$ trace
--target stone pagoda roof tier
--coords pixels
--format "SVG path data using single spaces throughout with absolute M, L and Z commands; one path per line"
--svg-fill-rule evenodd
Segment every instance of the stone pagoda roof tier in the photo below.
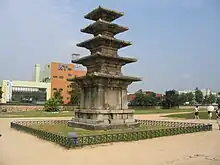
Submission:
M 130 42 L 125 41 L 110 37 L 102 35 L 101 36 L 100 34 L 90 39 L 85 41 L 78 44 L 76 45 L 79 47 L 83 47 L 89 49 L 98 48 L 96 47 L 102 46 L 106 46 L 119 49 L 124 47 L 132 45 L 132 43 Z
M 115 11 L 110 9 L 105 8 L 101 6 L 99 6 L 99 7 L 95 9 L 83 17 L 87 19 L 96 21 L 101 18 L 102 19 L 106 21 L 112 22 L 113 21 L 116 19 L 117 19 L 124 15 L 124 13 Z
M 94 73 L 88 75 L 88 74 L 85 76 L 76 77 L 71 79 L 68 79 L 68 81 L 74 81 L 88 79 L 92 80 L 93 79 L 97 78 L 101 79 L 100 78 L 116 80 L 132 81 L 133 82 L 137 81 L 141 81 L 141 78 L 137 77 L 128 76 L 118 75 L 112 75 L 98 72 L 94 72 Z
M 82 32 L 90 34 L 95 34 L 93 35 L 102 34 L 100 33 L 106 31 L 112 33 L 113 35 L 117 35 L 116 34 L 124 32 L 128 30 L 128 27 L 124 27 L 117 24 L 111 23 L 107 21 L 105 21 L 101 19 L 100 19 L 94 23 L 90 24 L 90 25 L 83 29 L 81 29 L 81 33 Z
M 134 58 L 120 57 L 121 56 L 114 57 L 116 56 L 107 56 L 102 54 L 98 52 L 99 53 L 97 53 L 93 55 L 83 57 L 77 60 L 72 60 L 72 64 L 73 63 L 81 64 L 85 66 L 89 63 L 91 63 L 91 61 L 100 60 L 106 59 L 106 60 L 114 62 L 118 62 L 124 65 L 130 63 L 136 62 L 138 60 Z

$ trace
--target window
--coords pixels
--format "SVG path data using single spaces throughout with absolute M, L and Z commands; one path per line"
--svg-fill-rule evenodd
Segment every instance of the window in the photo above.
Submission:
M 68 76 L 72 76 L 73 75 L 69 73 Z
M 59 76 L 60 80 L 61 79 L 65 78 L 63 76 Z
M 61 89 L 60 87 L 59 91 L 63 91 L 62 87 Z
M 57 90 L 57 88 L 53 88 L 53 90 Z
M 57 76 L 53 76 L 53 78 L 57 78 Z
M 68 68 L 68 71 L 72 71 L 72 68 Z

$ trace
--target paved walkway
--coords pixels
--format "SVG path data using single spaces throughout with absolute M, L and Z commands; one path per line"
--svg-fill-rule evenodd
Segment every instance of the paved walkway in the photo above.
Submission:
M 0 165 L 71 165 L 75 164 L 84 165 L 135 165 L 133 164 L 142 165 L 220 165 L 220 131 L 216 129 L 216 124 L 213 120 L 214 128 L 213 132 L 204 132 L 168 137 L 164 137 L 134 142 L 115 143 L 113 146 L 109 144 L 100 146 L 81 148 L 83 149 L 70 150 L 66 150 L 52 143 L 42 140 L 30 135 L 10 129 L 9 124 L 11 120 L 9 119 L 0 119 L 0 132 L 3 136 L 0 139 Z M 138 115 L 137 118 L 144 119 L 156 119 L 160 118 L 160 115 Z M 199 122 L 208 122 L 203 120 L 202 120 Z M 188 121 L 194 121 L 193 119 Z

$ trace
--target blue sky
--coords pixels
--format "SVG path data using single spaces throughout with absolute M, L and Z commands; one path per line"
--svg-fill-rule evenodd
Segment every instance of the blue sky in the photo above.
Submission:
M 74 45 L 93 36 L 81 33 L 79 30 L 92 22 L 83 18 L 84 15 L 99 5 L 116 10 L 124 12 L 125 16 L 115 21 L 122 25 L 129 27 L 129 31 L 119 35 L 117 37 L 124 40 L 132 41 L 133 45 L 119 51 L 120 55 L 137 58 L 139 62 L 128 65 L 123 69 L 124 74 L 141 77 L 143 78 L 143 82 L 135 83 L 129 87 L 129 91 L 132 92 L 140 88 L 147 90 L 152 90 L 160 92 L 170 89 L 175 89 L 179 90 L 198 87 L 201 88 L 210 88 L 213 90 L 220 90 L 220 29 L 220 0 L 140 0 L 136 1 L 120 0 L 36 0 L 0 0 L 0 54 L 1 60 L 0 79 L 6 79 L 27 80 L 32 78 L 33 71 L 35 62 L 43 65 L 51 61 L 58 61 L 68 63 L 71 59 L 70 54 L 75 52 L 84 55 L 88 55 L 88 51 Z

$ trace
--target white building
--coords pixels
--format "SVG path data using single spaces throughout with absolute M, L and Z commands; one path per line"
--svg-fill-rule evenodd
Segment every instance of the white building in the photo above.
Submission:
M 203 94 L 204 98 L 206 96 L 210 96 L 208 95 L 212 94 L 211 90 L 207 88 L 208 89 L 200 89 L 200 90 Z M 196 92 L 195 88 L 194 90 L 186 90 L 178 91 L 179 95 L 180 94 L 192 93 L 195 94 L 195 90 Z

